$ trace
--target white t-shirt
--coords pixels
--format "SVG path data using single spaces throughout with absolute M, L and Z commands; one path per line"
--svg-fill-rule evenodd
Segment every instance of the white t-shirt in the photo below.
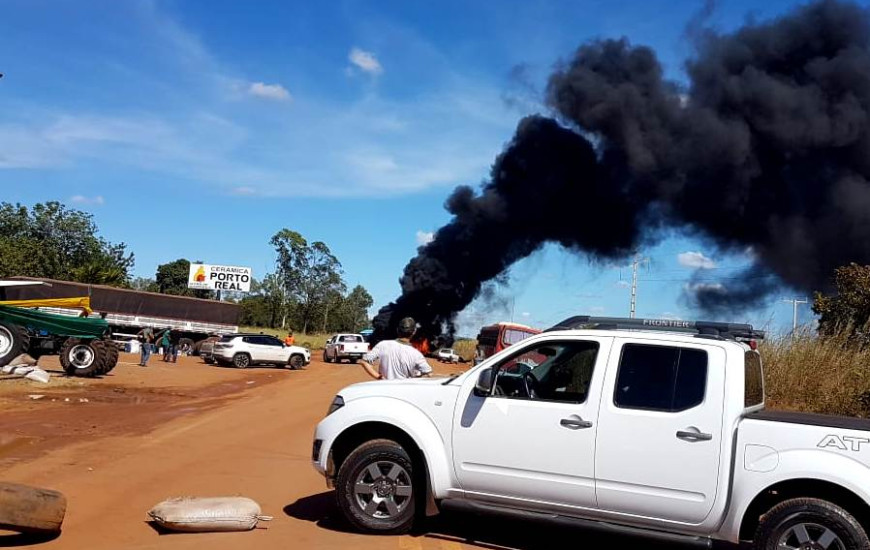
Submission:
M 412 346 L 395 340 L 382 340 L 362 358 L 367 362 L 372 363 L 380 358 L 379 372 L 383 379 L 410 378 L 419 376 L 432 371 L 425 358 L 421 352 Z

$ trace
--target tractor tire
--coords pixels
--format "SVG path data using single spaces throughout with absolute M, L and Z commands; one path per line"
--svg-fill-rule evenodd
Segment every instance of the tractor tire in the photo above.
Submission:
M 65 515 L 67 503 L 66 498 L 63 494 L 56 491 L 9 482 L 0 482 L 0 529 L 29 534 L 47 534 L 59 532 Z
M 119 359 L 119 349 L 117 344 L 113 341 L 109 340 L 105 340 L 106 350 L 106 357 L 103 369 L 103 374 L 111 372 L 117 364 Z
M 81 377 L 93 377 L 101 374 L 106 359 L 107 351 L 103 340 L 81 340 L 77 338 L 68 338 L 61 347 L 60 354 L 61 362 L 67 375 Z
M 0 367 L 5 366 L 18 356 L 28 351 L 30 342 L 30 338 L 25 328 L 6 321 L 0 321 Z

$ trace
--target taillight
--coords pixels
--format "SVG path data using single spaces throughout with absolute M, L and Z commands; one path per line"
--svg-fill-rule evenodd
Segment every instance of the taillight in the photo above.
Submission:
M 756 340 L 752 339 L 754 340 L 749 340 L 748 344 L 750 348 L 750 349 L 754 351 L 758 349 L 758 345 Z
M 339 350 L 341 351 L 345 351 L 343 350 L 345 349 L 343 344 L 340 344 L 339 346 Z

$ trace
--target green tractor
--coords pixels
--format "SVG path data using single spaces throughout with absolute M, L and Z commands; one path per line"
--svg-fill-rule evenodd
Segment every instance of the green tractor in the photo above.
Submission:
M 117 344 L 112 340 L 108 323 L 103 319 L 97 319 L 54 314 L 28 308 L 0 305 L 0 367 L 5 366 L 21 354 L 25 353 L 36 359 L 44 355 L 59 355 L 61 364 L 66 374 L 71 376 L 92 377 L 108 373 L 117 365 L 119 350 Z M 35 307 L 40 303 L 35 300 L 27 306 Z

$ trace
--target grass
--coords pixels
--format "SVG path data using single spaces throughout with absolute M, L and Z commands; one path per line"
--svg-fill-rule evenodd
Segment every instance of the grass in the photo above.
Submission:
M 477 341 L 469 339 L 464 339 L 462 340 L 458 340 L 454 342 L 453 347 L 454 352 L 462 358 L 466 360 L 470 361 L 474 358 Z
M 324 348 L 327 340 L 333 336 L 333 334 L 327 333 L 314 333 L 310 334 L 294 333 L 295 345 L 306 347 L 312 350 L 319 350 Z M 239 327 L 239 332 L 244 332 L 261 333 L 275 336 L 282 340 L 286 337 L 288 331 L 281 329 L 275 329 L 260 327 Z
M 821 339 L 807 330 L 792 337 L 788 336 L 762 342 L 760 349 L 765 372 L 765 381 L 768 406 L 772 408 L 860 417 L 870 417 L 870 350 L 861 348 L 841 337 Z

